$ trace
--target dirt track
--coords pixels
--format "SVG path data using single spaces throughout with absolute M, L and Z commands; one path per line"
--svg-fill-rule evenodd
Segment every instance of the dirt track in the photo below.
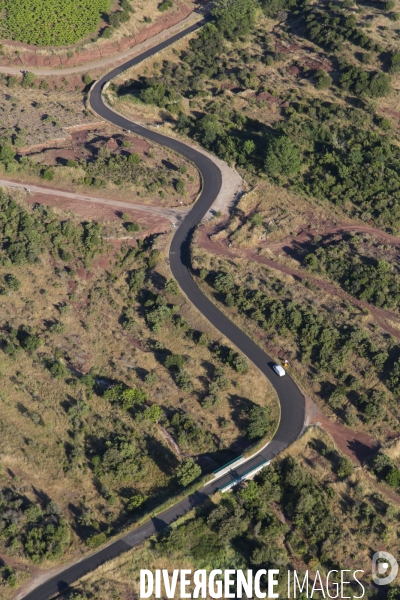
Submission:
M 197 243 L 205 249 L 215 254 L 245 258 L 268 266 L 281 272 L 293 276 L 297 281 L 307 280 L 327 293 L 338 297 L 353 304 L 362 310 L 367 309 L 381 328 L 395 338 L 400 340 L 400 331 L 388 324 L 385 319 L 400 323 L 399 314 L 385 309 L 378 308 L 364 301 L 355 298 L 346 292 L 337 284 L 281 264 L 277 261 L 258 254 L 250 250 L 233 248 L 229 247 L 227 240 L 216 242 L 211 241 L 210 236 L 215 231 L 202 228 Z M 394 245 L 400 244 L 400 239 L 373 227 L 350 225 L 342 225 L 334 228 L 326 232 L 327 234 L 344 231 L 356 231 L 362 233 L 370 233 L 383 238 Z M 310 234 L 308 233 L 267 245 L 262 246 L 275 251 L 282 250 L 293 242 L 306 241 Z
M 155 206 L 137 204 L 104 197 L 79 194 L 55 188 L 50 188 L 29 184 L 20 183 L 10 180 L 0 179 L 0 186 L 15 189 L 25 190 L 29 195 L 28 197 L 29 201 L 35 201 L 36 195 L 38 203 L 41 196 L 48 196 L 61 198 L 70 201 L 71 205 L 81 204 L 82 201 L 92 205 L 102 205 L 112 208 L 115 214 L 115 209 L 120 208 L 124 210 L 134 211 L 147 213 L 167 219 L 174 225 L 181 221 L 189 209 L 181 208 L 163 208 Z M 72 210 L 72 206 L 66 208 Z

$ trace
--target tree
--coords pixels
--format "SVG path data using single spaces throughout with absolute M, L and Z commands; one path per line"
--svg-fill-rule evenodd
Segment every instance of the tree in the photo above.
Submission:
M 56 362 L 51 366 L 50 371 L 51 375 L 55 378 L 61 379 L 66 378 L 69 372 L 65 365 L 64 364 L 59 362 Z
M 35 352 L 40 346 L 41 344 L 41 340 L 38 335 L 28 334 L 21 339 L 21 345 L 27 352 L 31 353 Z
M 390 58 L 390 63 L 389 72 L 391 73 L 395 73 L 399 71 L 400 71 L 400 52 L 393 52 Z
M 197 343 L 200 346 L 207 346 L 209 342 L 209 337 L 206 332 L 202 332 L 199 337 Z
M 94 535 L 88 538 L 87 537 L 86 543 L 88 547 L 93 549 L 98 547 L 105 543 L 107 539 L 107 535 L 103 531 L 103 533 L 94 534 Z
M 182 355 L 171 354 L 166 357 L 165 362 L 165 367 L 169 369 L 174 368 L 178 369 L 183 367 L 184 363 L 184 359 Z
M 255 226 L 262 226 L 263 220 L 262 214 L 260 213 L 254 213 L 251 218 L 251 223 Z
M 36 77 L 36 76 L 34 73 L 30 72 L 26 72 L 23 77 L 21 84 L 21 86 L 25 88 L 30 87 L 33 83 Z
M 157 404 L 153 404 L 152 406 L 147 408 L 144 412 L 144 417 L 145 419 L 155 423 L 159 423 L 158 422 L 162 414 L 162 410 L 161 407 Z
M 166 292 L 172 295 L 177 295 L 179 292 L 179 287 L 175 279 L 170 279 L 166 282 L 165 287 Z
M 340 478 L 344 479 L 348 477 L 353 473 L 354 469 L 354 465 L 352 461 L 347 457 L 343 455 L 340 459 L 338 468 L 337 473 Z
M 150 269 L 155 267 L 157 264 L 160 257 L 160 251 L 156 249 L 151 251 L 148 261 L 148 266 Z
M 289 137 L 283 135 L 282 137 L 276 138 L 271 142 L 267 151 L 265 166 L 267 174 L 271 176 L 276 176 L 281 174 L 286 176 L 290 176 L 296 174 L 300 170 L 301 164 L 300 152 L 295 146 Z
M 256 17 L 257 4 L 256 0 L 217 0 L 215 7 L 212 13 L 215 17 L 217 22 L 217 27 L 227 39 L 234 40 L 251 32 L 255 25 Z
M 159 4 L 158 8 L 160 12 L 163 12 L 173 7 L 173 1 L 171 0 L 162 0 L 164 1 Z
M 55 172 L 48 168 L 47 168 L 42 171 L 41 176 L 44 179 L 48 181 L 53 181 L 55 176 Z
M 237 353 L 236 353 L 231 363 L 233 367 L 238 373 L 243 374 L 247 372 L 249 368 L 249 363 L 247 359 L 243 356 Z
M 132 222 L 131 223 L 127 223 L 126 222 L 125 227 L 128 232 L 137 232 L 141 230 L 140 225 L 136 222 Z
M 144 103 L 149 104 L 153 104 L 160 107 L 164 106 L 166 102 L 166 93 L 167 91 L 165 85 L 158 83 L 154 83 L 154 85 L 150 85 L 142 90 L 140 94 L 140 98 Z
M 391 78 L 385 73 L 379 72 L 371 77 L 369 88 L 369 95 L 373 97 L 382 97 L 387 96 L 390 91 Z
M 251 439 L 255 439 L 260 438 L 266 435 L 270 429 L 269 412 L 269 408 L 258 406 L 256 406 L 251 409 L 249 417 L 249 424 L 247 428 L 247 436 Z
M 147 396 L 146 392 L 137 388 L 130 388 L 122 383 L 113 386 L 106 390 L 103 397 L 108 400 L 119 403 L 122 409 L 126 411 L 130 409 L 135 405 L 141 405 L 147 400 Z
M 92 77 L 88 74 L 85 74 L 82 78 L 84 84 L 86 85 L 90 85 L 93 81 Z
M 127 508 L 132 511 L 137 509 L 140 508 L 145 501 L 146 497 L 140 494 L 137 494 L 133 496 L 127 501 Z
M 314 76 L 316 84 L 317 89 L 323 89 L 328 88 L 332 85 L 333 81 L 331 76 L 324 70 L 322 69 L 318 69 L 320 70 L 317 70 Z
M 385 478 L 385 481 L 392 487 L 397 488 L 400 484 L 400 471 L 397 467 L 393 465 L 388 472 Z
M 201 468 L 191 457 L 181 463 L 179 467 L 176 470 L 176 474 L 178 481 L 183 487 L 187 486 L 200 476 L 202 472 Z
M 10 88 L 15 87 L 15 86 L 18 82 L 18 81 L 17 77 L 13 76 L 9 76 L 7 82 L 7 86 Z
M 10 145 L 5 144 L 0 146 L 0 162 L 1 162 L 6 165 L 10 163 L 14 160 L 15 155 L 15 151 L 14 150 Z
M 178 179 L 175 184 L 175 188 L 177 193 L 184 196 L 186 193 L 185 185 L 183 180 L 182 179 Z
M 150 386 L 152 386 L 158 383 L 159 379 L 158 375 L 154 372 L 149 372 L 151 373 L 147 373 L 145 377 L 145 383 Z
M 15 276 L 11 274 L 6 276 L 5 277 L 5 282 L 7 286 L 10 290 L 17 291 L 21 288 L 21 281 Z
M 140 462 L 136 446 L 133 440 L 130 436 L 117 436 L 113 439 L 106 442 L 107 449 L 102 458 L 94 457 L 93 463 L 95 472 L 100 476 L 105 474 L 112 475 L 118 481 L 122 481 L 134 477 L 140 466 Z
M 139 154 L 137 153 L 131 153 L 128 158 L 128 162 L 136 165 L 140 163 L 141 162 L 141 158 Z

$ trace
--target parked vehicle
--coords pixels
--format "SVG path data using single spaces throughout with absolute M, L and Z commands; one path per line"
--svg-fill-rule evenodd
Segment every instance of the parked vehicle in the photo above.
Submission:
M 281 377 L 285 375 L 286 373 L 282 366 L 277 364 L 274 364 L 272 367 L 274 371 L 277 375 Z

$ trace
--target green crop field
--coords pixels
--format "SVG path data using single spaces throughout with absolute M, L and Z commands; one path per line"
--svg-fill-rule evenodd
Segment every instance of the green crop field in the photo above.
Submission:
M 2 27 L 0 35 L 3 39 L 11 39 L 27 43 L 43 46 L 49 45 L 60 46 L 75 43 L 98 28 L 101 15 L 110 11 L 110 0 L 0 0 L 0 10 L 5 11 L 6 18 L 2 21 Z

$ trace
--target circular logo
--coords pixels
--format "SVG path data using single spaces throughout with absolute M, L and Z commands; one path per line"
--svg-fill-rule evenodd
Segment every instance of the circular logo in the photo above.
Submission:
M 376 585 L 386 585 L 392 582 L 396 577 L 398 573 L 398 564 L 396 560 L 390 553 L 383 551 L 379 551 L 374 554 L 372 560 L 372 579 Z M 391 566 L 391 572 L 385 576 L 388 570 Z

